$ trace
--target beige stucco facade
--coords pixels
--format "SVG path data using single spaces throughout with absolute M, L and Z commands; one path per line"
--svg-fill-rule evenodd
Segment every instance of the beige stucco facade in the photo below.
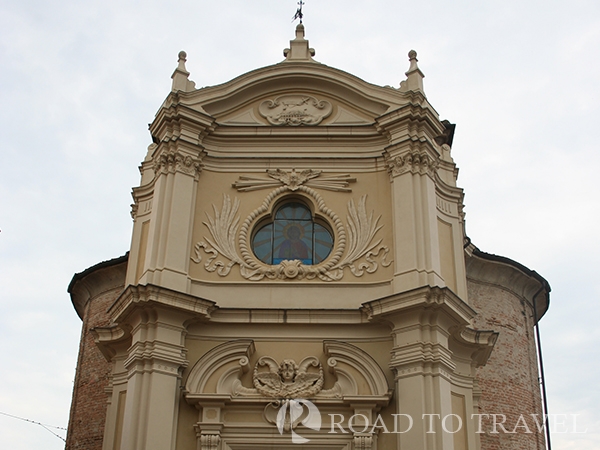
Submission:
M 141 166 L 141 184 L 133 190 L 133 235 L 129 255 L 76 275 L 68 288 L 84 327 L 67 447 L 110 450 L 174 449 L 207 450 L 290 449 L 299 447 L 318 449 L 365 449 L 458 450 L 492 448 L 475 418 L 481 402 L 494 409 L 481 385 L 503 377 L 500 369 L 484 368 L 503 332 L 485 319 L 497 300 L 522 308 L 529 338 L 508 337 L 506 343 L 531 374 L 538 373 L 532 334 L 534 301 L 540 318 L 547 307 L 549 287 L 541 277 L 516 263 L 479 252 L 465 236 L 462 190 L 456 185 L 457 169 L 450 154 L 454 126 L 441 120 L 426 98 L 415 52 L 410 51 L 407 77 L 398 88 L 376 86 L 315 61 L 300 24 L 282 63 L 247 73 L 222 85 L 196 89 L 187 72 L 183 51 L 173 77 L 173 87 L 150 127 L 153 141 Z M 317 264 L 290 258 L 267 265 L 254 251 L 256 231 L 273 221 L 280 208 L 293 202 L 308 208 L 311 218 L 333 237 L 329 254 Z M 106 411 L 98 420 L 97 439 L 85 442 L 85 392 L 105 395 Z M 528 413 L 541 413 L 535 375 L 522 389 L 531 398 Z M 523 448 L 543 449 L 543 437 L 523 439 Z M 321 418 L 318 428 L 311 415 L 306 400 L 318 410 Z M 93 360 L 92 352 L 101 352 L 105 360 Z M 294 405 L 303 411 L 294 417 Z

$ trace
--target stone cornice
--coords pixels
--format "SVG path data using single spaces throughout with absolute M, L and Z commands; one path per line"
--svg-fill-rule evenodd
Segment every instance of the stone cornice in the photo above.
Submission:
M 116 289 L 122 289 L 124 286 L 127 267 L 128 253 L 123 256 L 99 263 L 91 267 L 80 273 L 74 275 L 69 285 L 67 290 L 71 297 L 71 300 L 76 311 L 80 318 L 83 319 L 85 306 L 89 300 L 105 292 Z
M 442 310 L 456 322 L 465 325 L 469 324 L 471 319 L 476 315 L 476 311 L 454 294 L 450 289 L 446 288 L 425 286 L 420 288 L 379 299 L 368 302 L 363 305 L 364 310 L 368 315 L 370 320 L 377 320 L 392 321 L 394 316 L 405 312 L 409 310 L 421 309 L 430 310 Z
M 153 285 L 138 285 L 134 286 L 128 286 L 125 290 L 110 307 L 108 312 L 113 320 L 118 323 L 124 320 L 128 314 L 138 307 L 149 306 L 160 306 L 179 310 L 186 313 L 190 313 L 190 318 L 194 317 L 197 319 L 208 320 L 215 306 L 214 302 Z
M 475 367 L 479 367 L 486 364 L 498 339 L 499 333 L 489 330 L 476 330 L 469 327 L 460 327 L 453 330 L 452 337 L 459 343 L 469 348 L 470 359 L 475 363 Z M 472 350 L 476 347 L 476 351 Z
M 234 125 L 217 123 L 209 138 L 205 139 L 206 145 L 214 141 L 220 144 L 226 144 L 231 140 L 238 140 L 242 143 L 246 143 L 249 138 L 260 141 L 262 139 L 266 141 L 274 140 L 276 144 L 284 142 L 289 143 L 290 138 L 302 140 L 302 146 L 312 142 L 323 145 L 324 138 L 340 145 L 347 145 L 371 141 L 379 145 L 388 142 L 381 135 L 377 127 L 373 124 L 343 125 L 329 125 L 290 127 L 259 125 Z
M 154 194 L 154 190 L 156 182 L 156 177 L 152 177 L 152 181 L 146 184 L 132 189 L 132 197 L 134 202 L 131 206 L 131 215 L 134 220 L 138 217 L 138 215 L 142 216 L 151 212 L 152 208 L 152 202 Z M 142 206 L 141 211 L 140 208 L 141 204 Z
M 377 118 L 377 126 L 381 133 L 386 135 L 390 138 L 390 143 L 395 144 L 409 137 L 413 140 L 424 140 L 433 144 L 435 141 L 435 137 L 441 134 L 445 128 L 439 120 L 436 112 L 430 107 L 428 103 L 418 104 L 412 103 L 391 111 Z
M 399 347 L 395 347 L 392 352 L 392 356 L 389 363 L 390 368 L 395 372 L 395 379 L 414 376 L 416 374 L 438 374 L 444 376 L 449 380 L 456 367 L 452 357 L 452 352 L 441 344 L 426 342 L 416 342 Z
M 204 113 L 178 103 L 179 99 L 177 94 L 171 94 L 166 101 L 167 106 L 163 106 L 158 112 L 155 119 L 150 125 L 150 131 L 154 142 L 157 143 L 172 141 L 182 141 L 187 142 L 193 145 L 198 145 L 206 134 L 210 133 L 214 127 L 215 123 L 213 118 Z
M 179 376 L 182 369 L 187 367 L 188 362 L 185 357 L 186 349 L 180 345 L 174 345 L 164 342 L 156 341 L 143 341 L 134 343 L 128 351 L 128 355 L 124 362 L 124 366 L 128 371 L 130 376 L 135 372 L 158 372 L 170 375 Z
M 531 270 L 519 263 L 508 258 L 483 252 L 471 244 L 465 253 L 466 261 L 467 279 L 474 281 L 498 286 L 524 299 L 532 308 L 535 297 L 538 320 L 544 315 L 549 306 L 549 294 L 551 289 L 547 281 L 536 272 Z
M 97 327 L 90 330 L 94 338 L 95 343 L 108 361 L 111 361 L 116 354 L 116 348 L 122 346 L 126 350 L 129 345 L 131 337 L 131 332 L 130 327 L 126 326 L 122 327 L 116 324 L 113 324 L 106 327 Z
M 322 324 L 351 325 L 368 323 L 365 313 L 357 310 L 334 310 L 312 309 L 242 309 L 220 308 L 211 314 L 211 322 L 216 323 L 231 323 L 286 324 Z

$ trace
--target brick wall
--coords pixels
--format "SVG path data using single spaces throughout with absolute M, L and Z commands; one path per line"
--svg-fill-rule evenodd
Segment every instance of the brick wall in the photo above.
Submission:
M 475 328 L 482 330 L 493 330 L 499 332 L 499 337 L 487 365 L 478 369 L 477 376 L 480 387 L 483 392 L 479 403 L 481 414 L 504 414 L 506 417 L 505 430 L 517 433 L 504 433 L 498 425 L 496 429 L 500 433 L 493 433 L 493 418 L 482 418 L 482 429 L 486 433 L 480 434 L 482 450 L 541 450 L 545 449 L 543 432 L 539 433 L 536 425 L 530 414 L 538 414 L 538 420 L 542 422 L 542 414 L 533 323 L 533 308 L 521 298 L 513 293 L 498 286 L 468 279 L 468 290 L 470 302 L 478 313 L 475 322 Z M 531 433 L 527 433 L 527 429 L 522 421 L 518 423 L 521 413 Z M 501 422 L 503 418 L 499 416 L 496 421 Z M 517 423 L 521 426 L 514 430 Z
M 105 390 L 108 386 L 111 366 L 96 346 L 90 328 L 105 326 L 109 323 L 107 310 L 121 292 L 123 287 L 106 292 L 88 301 L 84 308 L 82 331 L 68 430 L 66 450 L 101 450 L 106 416 L 108 395 Z

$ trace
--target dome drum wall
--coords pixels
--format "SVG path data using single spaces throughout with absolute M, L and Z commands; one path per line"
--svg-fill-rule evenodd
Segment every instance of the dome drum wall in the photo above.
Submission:
M 517 264 L 506 264 L 511 261 L 477 252 L 477 256 L 468 256 L 467 275 L 470 303 L 479 312 L 473 321 L 476 329 L 495 329 L 499 334 L 495 347 L 486 365 L 477 369 L 477 378 L 481 395 L 478 402 L 479 414 L 489 414 L 482 417 L 481 428 L 483 432 L 480 436 L 482 449 L 509 448 L 518 450 L 533 449 L 542 450 L 546 448 L 544 434 L 537 429 L 543 422 L 534 326 L 536 322 L 534 318 L 533 297 L 537 292 L 536 302 L 548 295 L 547 286 L 529 270 Z M 502 428 L 496 427 L 495 434 L 493 414 L 497 415 L 497 424 L 505 420 L 504 427 L 509 433 L 502 432 Z M 547 308 L 547 302 L 537 309 L 543 314 Z M 489 258 L 502 259 L 501 263 Z
M 111 398 L 113 363 L 109 361 L 96 344 L 95 328 L 109 326 L 111 319 L 108 310 L 123 290 L 124 286 L 127 256 L 93 266 L 81 274 L 75 275 L 69 287 L 73 303 L 82 320 L 82 331 L 74 385 L 66 448 L 70 450 L 101 450 L 103 446 L 106 420 L 107 404 Z

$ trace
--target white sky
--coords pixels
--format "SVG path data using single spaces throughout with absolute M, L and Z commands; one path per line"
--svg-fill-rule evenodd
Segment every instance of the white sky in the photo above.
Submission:
M 130 190 L 139 183 L 138 167 L 151 140 L 146 127 L 168 93 L 179 50 L 188 51 L 187 67 L 198 87 L 222 83 L 249 70 L 281 61 L 294 31 L 295 0 L 165 1 L 94 0 L 74 1 L 4 0 L 0 5 L 0 333 L 0 411 L 63 428 L 67 425 L 81 324 L 65 291 L 72 275 L 98 262 L 122 255 L 128 250 L 131 229 Z M 425 94 L 443 118 L 457 124 L 452 154 L 460 168 L 459 184 L 466 190 L 467 233 L 481 250 L 509 257 L 541 273 L 552 285 L 551 309 L 541 323 L 550 411 L 554 414 L 579 414 L 577 426 L 588 433 L 554 433 L 553 449 L 600 449 L 600 419 L 598 323 L 600 289 L 598 224 L 600 220 L 598 130 L 600 95 L 600 4 L 599 0 L 402 1 L 306 0 L 304 25 L 318 61 L 354 74 L 374 84 L 398 86 L 408 67 L 407 52 L 415 48 L 425 79 Z M 0 448 L 15 450 L 41 448 L 51 450 L 63 448 L 63 442 L 41 427 L 0 415 Z

